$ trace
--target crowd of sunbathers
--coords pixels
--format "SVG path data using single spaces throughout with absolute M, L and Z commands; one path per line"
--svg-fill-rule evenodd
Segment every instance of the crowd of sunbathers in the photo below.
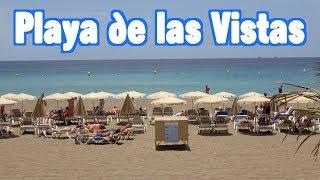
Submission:
M 118 141 L 121 137 L 124 139 L 128 139 L 133 133 L 132 123 L 127 123 L 124 125 L 120 125 L 116 128 L 107 128 L 105 125 L 101 124 L 92 124 L 84 123 L 78 126 L 78 128 L 82 130 L 76 138 L 76 142 L 80 142 L 85 143 L 88 139 L 88 137 L 93 139 L 93 140 L 97 139 L 99 140 L 104 139 L 105 141 L 114 143 Z

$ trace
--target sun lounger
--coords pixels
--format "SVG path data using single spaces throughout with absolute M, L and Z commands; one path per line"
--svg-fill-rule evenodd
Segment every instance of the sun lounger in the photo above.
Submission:
M 13 109 L 12 108 L 11 113 L 12 116 L 10 117 L 11 125 L 14 126 L 20 125 L 21 121 L 23 117 L 23 116 L 22 112 L 18 109 Z
M 199 121 L 198 130 L 198 134 L 201 134 L 202 130 L 210 130 L 208 131 L 212 132 L 214 131 L 214 127 L 211 121 L 211 118 L 208 116 L 200 116 L 198 117 Z
M 234 120 L 234 128 L 237 133 L 240 131 L 238 130 L 248 130 L 250 131 L 254 129 L 254 124 L 253 120 L 250 120 L 247 115 L 236 115 L 233 120 Z
M 117 119 L 116 122 L 118 123 L 123 122 L 127 122 L 131 119 L 132 119 L 133 116 L 131 115 L 121 115 L 121 114 L 117 116 L 116 119 Z
M 154 106 L 152 115 L 155 116 L 162 116 L 163 114 L 163 109 L 160 107 L 155 107 Z
M 228 115 L 218 115 L 214 117 L 213 121 L 214 131 L 227 131 L 228 133 L 228 124 L 227 126 L 228 120 Z
M 154 118 L 157 117 L 165 115 L 163 114 L 163 110 L 162 107 L 154 107 L 153 110 L 152 115 L 153 116 L 149 117 L 149 121 L 150 125 L 153 125 L 154 123 Z
M 134 133 L 135 132 L 141 132 L 145 133 L 147 130 L 147 126 L 144 124 L 143 117 L 139 116 L 134 116 L 132 120 L 132 125 Z
M 319 121 L 319 115 L 315 114 L 311 114 L 307 116 L 307 120 L 306 118 L 302 123 L 300 119 L 297 119 L 297 116 L 294 117 L 293 120 L 295 127 L 295 129 L 301 133 L 305 130 L 312 131 L 316 131 L 317 127 L 317 121 Z
M 188 109 L 190 110 L 187 110 L 186 115 L 187 118 L 189 123 L 196 123 L 198 115 L 197 111 L 192 109 Z
M 77 116 L 72 116 L 68 117 L 65 117 L 65 121 L 66 125 L 71 124 L 81 124 L 82 122 L 82 118 L 81 118 Z
M 278 131 L 280 134 L 281 130 L 287 130 L 292 131 L 294 128 L 294 110 L 290 107 L 285 113 L 276 115 L 277 116 L 272 119 L 276 122 L 276 129 L 278 129 Z
M 43 134 L 43 132 L 49 129 L 51 129 L 54 123 L 54 120 L 53 119 L 41 118 L 37 118 L 36 120 L 35 129 L 36 133 L 35 134 L 39 135 L 39 136 Z
M 114 136 L 114 138 L 110 139 L 108 139 L 104 137 L 93 136 L 80 134 L 75 137 L 75 144 L 79 145 L 82 144 L 89 144 L 87 145 L 94 144 L 100 145 L 105 144 L 118 144 L 120 139 L 119 136 Z
M 67 138 L 71 139 L 75 137 L 76 137 L 76 135 L 80 134 L 80 128 L 74 125 L 62 128 L 57 127 L 59 126 L 54 125 L 52 126 L 50 126 L 50 128 L 43 131 L 42 134 L 47 138 Z
M 98 123 L 107 124 L 109 124 L 109 120 L 106 115 L 98 115 L 100 116 L 96 116 L 96 119 Z
M 171 107 L 164 107 L 164 113 L 162 113 L 166 116 L 172 116 L 173 114 L 173 108 Z
M 259 115 L 254 117 L 254 128 L 255 132 L 260 133 L 262 131 L 271 131 L 273 134 L 274 129 L 276 129 L 275 126 L 275 124 L 271 122 L 271 120 L 267 118 L 268 116 L 264 114 L 263 115 Z
M 36 133 L 36 128 L 35 123 L 32 118 L 31 120 L 30 120 L 26 118 L 23 118 L 21 122 L 20 131 L 20 135 L 21 135 L 25 132 L 30 132 L 30 131 L 34 133 L 35 135 Z
M 94 112 L 91 110 L 87 110 L 87 115 L 83 118 L 86 120 L 84 121 L 88 123 L 92 123 L 96 122 L 96 120 Z

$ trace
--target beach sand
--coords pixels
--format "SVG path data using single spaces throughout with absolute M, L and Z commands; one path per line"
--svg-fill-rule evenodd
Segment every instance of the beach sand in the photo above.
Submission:
M 189 142 L 191 151 L 186 151 L 175 148 L 171 149 L 165 148 L 160 151 L 154 150 L 154 127 L 148 124 L 148 133 L 135 135 L 133 140 L 123 140 L 121 145 L 75 145 L 73 140 L 66 139 L 60 140 L 40 137 L 32 135 L 24 135 L 20 137 L 8 139 L 0 139 L 0 152 L 1 156 L 0 171 L 0 179 L 24 179 L 28 180 L 39 179 L 43 180 L 50 179 L 291 179 L 320 179 L 319 163 L 310 157 L 310 153 L 320 136 L 311 137 L 296 155 L 295 151 L 298 145 L 296 141 L 296 135 L 289 135 L 285 141 L 281 143 L 284 133 L 274 135 L 258 136 L 243 134 L 237 134 L 229 127 L 231 135 L 201 136 L 197 134 L 197 126 L 189 124 Z M 27 105 L 27 111 L 33 104 Z M 14 128 L 17 134 L 20 129 Z

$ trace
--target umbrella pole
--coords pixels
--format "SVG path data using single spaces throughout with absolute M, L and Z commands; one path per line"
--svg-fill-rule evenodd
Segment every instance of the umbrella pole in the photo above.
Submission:
M 162 116 L 164 116 L 164 105 L 162 103 Z

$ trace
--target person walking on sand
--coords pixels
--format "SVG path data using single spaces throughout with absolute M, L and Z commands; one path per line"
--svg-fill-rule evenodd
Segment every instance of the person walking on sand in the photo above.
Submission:
M 209 86 L 207 85 L 205 85 L 205 92 L 206 94 L 210 94 L 210 90 L 211 90 Z

